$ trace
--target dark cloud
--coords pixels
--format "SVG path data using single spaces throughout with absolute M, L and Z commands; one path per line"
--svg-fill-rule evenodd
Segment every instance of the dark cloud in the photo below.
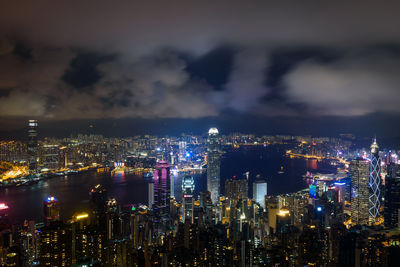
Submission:
M 62 80 L 72 87 L 78 89 L 86 87 L 89 87 L 95 83 L 100 80 L 101 76 L 97 69 L 97 65 L 101 63 L 109 61 L 113 59 L 113 55 L 107 55 L 96 53 L 82 52 L 78 52 L 75 57 L 71 60 L 70 65 L 62 77 Z
M 269 116 L 331 115 L 350 116 L 363 115 L 376 112 L 399 113 L 398 70 L 400 66 L 398 18 L 399 3 L 374 4 L 301 2 L 294 3 L 218 1 L 208 2 L 189 1 L 147 4 L 130 2 L 123 5 L 105 1 L 65 2 L 43 1 L 27 1 L 23 3 L 9 3 L 0 10 L 0 100 L 0 113 L 3 117 L 22 116 L 33 116 L 57 119 L 92 118 L 198 118 L 218 116 L 225 113 L 256 114 L 263 117 Z
M 188 65 L 186 69 L 189 74 L 197 78 L 203 79 L 217 90 L 221 90 L 225 83 L 227 83 L 232 67 L 233 62 L 236 50 L 232 47 L 228 46 L 220 46 L 210 51 L 204 55 L 196 58 L 192 60 L 188 60 Z

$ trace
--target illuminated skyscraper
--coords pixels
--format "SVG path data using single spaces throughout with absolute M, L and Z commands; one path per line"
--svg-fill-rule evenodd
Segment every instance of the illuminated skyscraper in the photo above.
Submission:
M 41 169 L 52 170 L 56 170 L 59 166 L 59 146 L 57 145 L 43 145 L 41 148 L 40 163 Z
M 231 201 L 235 201 L 235 203 L 239 202 L 240 200 L 247 199 L 248 189 L 248 187 L 247 180 L 243 179 L 227 179 L 225 182 L 225 196 Z
M 253 184 L 253 198 L 256 202 L 260 204 L 263 209 L 265 209 L 265 197 L 267 194 L 267 182 L 262 180 L 256 180 Z
M 106 219 L 105 214 L 106 210 L 107 196 L 107 192 L 105 188 L 102 185 L 98 184 L 90 191 L 91 201 L 90 203 L 93 216 L 91 216 L 93 221 L 95 225 L 98 225 L 101 229 L 105 230 Z
M 154 203 L 154 182 L 152 181 L 151 180 L 148 184 L 148 207 L 151 208 L 152 208 L 152 207 Z
M 37 120 L 29 120 L 28 125 L 28 142 L 27 146 L 28 154 L 29 169 L 31 173 L 36 173 L 38 169 L 38 131 L 37 133 L 38 124 Z
M 183 204 L 183 219 L 184 221 L 189 220 L 192 224 L 193 222 L 193 217 L 194 201 L 193 197 L 195 185 L 194 184 L 194 180 L 192 176 L 188 175 L 183 178 L 182 184 Z
M 60 221 L 55 221 L 40 229 L 40 236 L 39 240 L 40 254 L 39 253 L 40 266 L 71 266 L 72 239 L 71 230 L 69 226 Z
M 6 229 L 7 227 L 8 224 L 9 226 L 8 214 L 9 208 L 7 204 L 5 203 L 0 203 L 0 229 L 5 227 Z
M 208 139 L 207 162 L 207 189 L 211 194 L 211 199 L 213 204 L 217 203 L 220 192 L 220 155 L 218 137 L 218 132 L 217 128 L 210 128 L 208 134 Z
M 369 161 L 365 159 L 361 158 L 357 158 L 352 160 L 350 164 L 351 184 L 351 220 L 353 225 L 360 224 L 368 224 L 369 216 L 368 209 L 369 185 L 368 187 L 369 169 Z
M 58 199 L 52 196 L 48 196 L 44 201 L 44 218 L 46 223 L 48 223 L 52 221 L 59 221 L 60 217 L 60 208 Z
M 392 163 L 387 166 L 387 174 L 385 180 L 385 186 L 384 217 L 384 226 L 394 228 L 400 226 L 399 222 L 400 200 L 400 165 Z
M 379 156 L 379 148 L 376 142 L 376 137 L 371 146 L 371 161 L 370 165 L 369 184 L 369 220 L 370 224 L 374 224 L 379 216 L 379 209 L 381 205 L 380 203 L 381 197 L 381 179 L 380 175 L 381 171 L 381 160 Z
M 156 166 L 156 169 L 154 175 L 154 199 L 153 208 L 156 215 L 160 216 L 164 216 L 169 214 L 170 201 L 171 193 L 170 195 L 171 186 L 170 167 L 166 161 L 159 161 Z

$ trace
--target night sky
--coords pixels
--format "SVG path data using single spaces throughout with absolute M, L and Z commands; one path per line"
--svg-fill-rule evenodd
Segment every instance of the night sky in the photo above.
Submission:
M 114 136 L 125 136 L 144 133 L 167 134 L 178 134 L 182 132 L 203 133 L 212 125 L 226 132 L 236 131 L 272 134 L 277 133 L 322 135 L 332 136 L 348 131 L 362 137 L 377 135 L 381 139 L 395 139 L 400 137 L 400 28 L 399 3 L 321 3 L 317 1 L 300 1 L 284 4 L 256 1 L 163 1 L 153 5 L 131 2 L 122 4 L 108 1 L 30 1 L 15 3 L 8 1 L 0 9 L 0 136 L 4 138 L 23 136 L 27 118 L 39 119 L 42 135 L 63 136 L 79 132 L 94 132 Z

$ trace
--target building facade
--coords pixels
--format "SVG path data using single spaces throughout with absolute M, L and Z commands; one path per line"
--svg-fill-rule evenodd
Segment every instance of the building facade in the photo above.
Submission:
M 188 175 L 183 178 L 182 184 L 183 204 L 182 202 L 183 210 L 183 219 L 184 221 L 189 220 L 192 224 L 193 222 L 194 200 L 194 188 L 195 188 L 193 176 Z
M 28 125 L 28 145 L 27 143 L 28 157 L 29 169 L 31 173 L 36 173 L 38 170 L 38 160 L 39 152 L 38 154 L 39 149 L 38 144 L 38 134 L 37 127 L 38 129 L 38 124 L 37 120 L 29 120 Z
M 369 187 L 368 183 L 369 177 L 369 161 L 365 159 L 361 158 L 357 158 L 352 160 L 350 164 L 351 186 L 351 220 L 353 225 L 360 224 L 368 224 L 369 218 L 369 212 L 368 208 L 369 200 Z
M 171 193 L 170 194 L 171 186 L 171 181 L 170 168 L 169 164 L 165 161 L 159 161 L 156 166 L 154 177 L 154 199 L 153 208 L 156 214 L 160 216 L 164 216 L 169 214 L 170 201 Z
M 392 228 L 399 227 L 399 221 L 400 199 L 400 165 L 392 163 L 387 166 L 387 173 L 385 181 L 385 185 L 384 220 L 384 226 Z
M 263 209 L 265 209 L 265 197 L 267 194 L 267 182 L 262 180 L 256 180 L 253 184 L 253 198 L 256 202 L 260 204 Z
M 211 128 L 208 133 L 208 138 L 207 161 L 207 189 L 211 194 L 211 199 L 213 204 L 217 203 L 219 198 L 220 190 L 220 156 L 218 136 L 219 132 L 216 128 Z
M 381 186 L 382 184 L 380 174 L 381 176 L 381 160 L 379 154 L 379 148 L 376 142 L 376 138 L 371 146 L 371 160 L 370 164 L 369 185 L 369 224 L 375 224 L 379 216 L 379 210 L 381 205 L 380 200 L 381 202 Z

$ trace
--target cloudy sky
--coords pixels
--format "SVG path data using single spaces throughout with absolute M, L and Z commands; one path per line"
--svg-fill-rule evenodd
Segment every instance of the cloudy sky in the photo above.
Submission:
M 44 122 L 48 128 L 68 125 L 77 130 L 88 122 L 100 125 L 122 123 L 126 129 L 131 122 L 138 122 L 137 127 L 144 131 L 148 122 L 158 126 L 160 120 L 186 123 L 191 126 L 199 121 L 204 128 L 212 124 L 220 124 L 228 130 L 262 130 L 261 124 L 269 131 L 297 131 L 312 134 L 322 127 L 334 132 L 347 131 L 388 134 L 397 135 L 400 107 L 400 20 L 398 14 L 400 4 L 344 3 L 321 4 L 317 1 L 299 1 L 289 4 L 277 4 L 273 1 L 197 1 L 164 1 L 150 5 L 131 1 L 123 4 L 107 1 L 28 1 L 17 4 L 11 1 L 0 8 L 0 120 L 4 131 L 22 128 L 27 118 L 36 118 Z

